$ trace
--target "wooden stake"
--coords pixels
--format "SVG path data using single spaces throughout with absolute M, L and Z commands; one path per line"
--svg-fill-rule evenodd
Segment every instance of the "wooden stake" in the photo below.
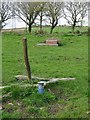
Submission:
M 29 62 L 28 57 L 27 42 L 27 39 L 25 38 L 24 37 L 22 41 L 23 41 L 24 54 L 25 63 L 27 71 L 29 81 L 30 79 L 31 81 L 31 71 Z

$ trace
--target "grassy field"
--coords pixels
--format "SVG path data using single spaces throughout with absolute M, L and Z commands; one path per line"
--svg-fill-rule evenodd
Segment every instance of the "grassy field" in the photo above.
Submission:
M 33 28 L 33 30 L 32 34 L 26 33 L 25 31 L 7 32 L 3 32 L 2 39 L 2 53 L 3 67 L 2 72 L 3 76 L 2 84 L 5 85 L 9 85 L 16 84 L 21 85 L 26 84 L 29 82 L 27 81 L 18 81 L 15 79 L 15 75 L 20 75 L 18 74 L 26 75 L 26 71 L 24 62 L 23 53 L 22 39 L 25 35 L 28 40 L 28 48 L 29 58 L 31 66 L 32 75 L 34 76 L 50 78 L 73 77 L 77 79 L 74 81 L 62 81 L 48 85 L 46 86 L 44 95 L 40 94 L 38 94 L 37 89 L 38 88 L 24 87 L 20 87 L 16 85 L 3 89 L 3 108 L 2 117 L 5 118 L 60 118 L 85 118 L 87 117 L 88 105 L 88 80 L 87 82 L 88 76 L 88 37 L 86 33 L 87 32 L 87 28 L 85 27 L 81 30 L 82 34 L 72 34 L 69 27 L 57 27 L 52 35 L 49 34 L 49 28 L 44 28 L 45 32 L 43 35 L 37 34 L 36 30 L 39 28 Z M 45 41 L 45 40 L 49 38 L 56 38 L 60 40 L 61 42 L 61 46 L 55 47 L 57 46 L 37 46 L 37 43 Z

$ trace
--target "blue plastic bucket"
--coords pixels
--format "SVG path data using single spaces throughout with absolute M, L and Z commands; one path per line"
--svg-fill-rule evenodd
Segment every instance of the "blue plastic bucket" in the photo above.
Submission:
M 38 93 L 42 93 L 40 94 L 44 93 L 44 82 L 42 81 L 40 82 L 38 82 Z

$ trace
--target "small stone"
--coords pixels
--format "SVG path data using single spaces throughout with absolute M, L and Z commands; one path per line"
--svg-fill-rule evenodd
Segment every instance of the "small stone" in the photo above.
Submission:
M 18 80 L 27 80 L 29 78 L 27 76 L 23 75 L 18 75 L 14 77 Z
M 90 111 L 85 112 L 88 114 L 90 114 Z
M 44 108 L 42 107 L 39 109 L 42 110 Z
M 8 103 L 8 104 L 13 106 L 13 103 Z

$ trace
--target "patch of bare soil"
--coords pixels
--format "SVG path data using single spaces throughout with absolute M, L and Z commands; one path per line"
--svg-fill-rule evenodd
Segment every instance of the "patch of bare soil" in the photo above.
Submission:
M 47 112 L 54 115 L 58 113 L 59 111 L 63 109 L 63 105 L 62 105 L 58 103 L 54 103 L 56 104 L 49 105 L 47 109 Z
M 2 109 L 5 111 L 9 113 L 13 113 L 14 111 L 19 109 L 23 107 L 20 106 L 22 106 L 21 102 L 18 100 L 15 101 L 9 100 L 4 103 L 2 103 Z

